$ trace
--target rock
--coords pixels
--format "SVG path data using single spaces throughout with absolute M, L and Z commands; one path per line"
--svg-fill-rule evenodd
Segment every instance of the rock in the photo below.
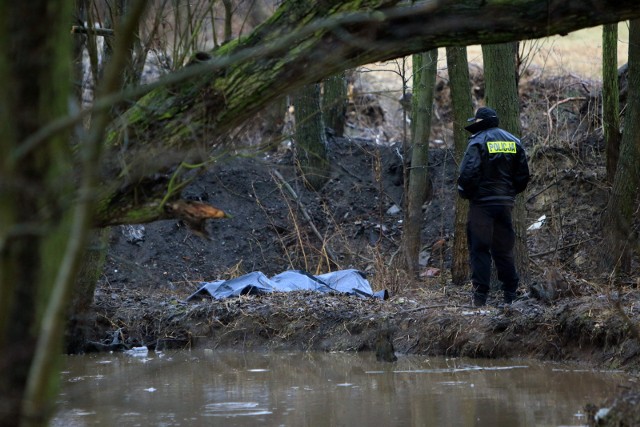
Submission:
M 530 286 L 530 292 L 533 297 L 547 303 L 551 302 L 562 296 L 565 296 L 568 292 L 568 284 L 561 272 L 555 268 L 552 267 L 545 269 L 542 282 L 534 283 Z

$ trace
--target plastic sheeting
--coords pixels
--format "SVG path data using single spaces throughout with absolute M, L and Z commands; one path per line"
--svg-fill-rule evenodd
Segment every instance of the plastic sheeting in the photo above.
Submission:
M 335 292 L 355 295 L 367 298 L 387 299 L 389 293 L 385 290 L 374 293 L 363 273 L 357 270 L 351 269 L 337 271 L 316 276 L 311 275 L 303 271 L 296 270 L 286 271 L 269 278 L 261 272 L 254 272 L 226 281 L 203 282 L 198 290 L 186 299 L 191 300 L 200 297 L 212 297 L 218 299 L 254 294 L 262 294 L 277 291 L 286 292 L 300 290 L 308 290 L 326 293 Z

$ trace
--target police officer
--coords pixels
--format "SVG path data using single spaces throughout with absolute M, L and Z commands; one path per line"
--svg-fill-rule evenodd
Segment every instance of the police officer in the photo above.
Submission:
M 476 111 L 475 117 L 469 119 L 470 124 L 465 129 L 471 133 L 466 151 L 460 165 L 458 184 L 458 191 L 461 197 L 470 200 L 467 227 L 468 244 L 472 274 L 473 298 L 474 306 L 485 306 L 490 287 L 491 259 L 495 263 L 499 279 L 503 285 L 505 303 L 512 303 L 520 280 L 515 267 L 513 250 L 515 242 L 515 234 L 512 222 L 512 212 L 516 195 L 524 191 L 528 183 L 530 175 L 525 151 L 518 138 L 499 127 L 499 120 L 495 110 L 483 106 Z

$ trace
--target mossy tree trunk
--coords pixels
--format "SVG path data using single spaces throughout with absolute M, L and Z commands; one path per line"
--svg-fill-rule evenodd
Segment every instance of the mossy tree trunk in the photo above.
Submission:
M 347 97 L 347 85 L 346 74 L 343 70 L 343 72 L 330 76 L 324 80 L 323 88 L 324 88 L 322 99 L 322 111 L 325 125 L 331 129 L 337 137 L 343 137 L 346 119 Z
M 627 106 L 624 118 L 624 128 L 620 148 L 620 152 L 610 197 L 603 219 L 603 231 L 604 241 L 600 251 L 601 266 L 604 272 L 623 271 L 628 269 L 633 249 L 637 246 L 638 236 L 633 227 L 634 220 L 637 216 L 640 179 L 640 123 L 638 119 L 640 115 L 640 20 L 630 21 L 628 64 L 629 64 Z
M 122 79 L 122 85 L 123 89 L 139 86 L 147 51 L 141 46 L 139 26 L 136 27 L 134 37 L 129 38 L 129 42 L 126 48 L 126 61 L 124 66 L 121 71 L 123 76 Z M 111 20 L 113 23 L 114 37 L 105 37 L 105 51 L 108 45 L 110 53 L 109 55 L 105 55 L 103 67 L 109 62 L 113 49 L 114 44 L 123 32 L 123 27 L 124 18 L 134 6 L 134 0 L 116 0 L 111 8 L 112 15 Z M 131 104 L 132 100 L 126 100 L 113 107 L 113 114 L 121 114 Z
M 91 214 L 99 160 L 105 128 L 110 119 L 104 111 L 93 118 L 92 129 L 88 136 L 75 146 L 71 142 L 69 133 L 60 129 L 43 131 L 51 123 L 68 114 L 72 57 L 68 18 L 71 14 L 72 2 L 53 2 L 44 0 L 25 3 L 0 3 L 0 112 L 11 115 L 0 120 L 0 173 L 2 190 L 0 194 L 0 350 L 4 363 L 0 363 L 0 426 L 46 426 L 57 396 L 58 366 L 70 292 L 83 252 L 92 221 Z M 121 80 L 105 77 L 104 95 L 121 89 Z M 125 61 L 122 55 L 115 55 L 112 70 L 120 70 Z M 35 134 L 42 138 L 39 144 L 29 144 Z M 140 13 L 146 2 L 138 1 L 136 10 Z
M 612 183 L 614 179 L 619 155 L 621 135 L 620 130 L 619 107 L 619 91 L 617 57 L 618 31 L 618 24 L 609 24 L 603 26 L 603 47 L 602 60 L 603 74 L 602 79 L 603 83 L 602 92 L 603 102 L 602 121 L 606 150 L 606 171 L 608 183 Z
M 320 84 L 311 84 L 298 89 L 293 96 L 293 102 L 295 110 L 295 160 L 307 187 L 314 190 L 319 190 L 329 178 L 329 165 L 327 155 L 327 140 L 320 105 Z
M 516 64 L 517 46 L 515 42 L 482 46 L 485 77 L 485 100 L 487 105 L 496 110 L 500 119 L 500 127 L 521 138 L 520 110 L 517 83 L 517 73 Z M 513 213 L 513 221 L 516 237 L 516 241 L 514 251 L 516 268 L 520 276 L 520 284 L 529 284 L 529 258 L 527 245 L 526 226 L 525 192 L 517 196 Z M 493 274 L 494 279 L 497 274 Z
M 71 149 L 67 132 L 51 133 L 44 142 L 22 156 L 15 157 L 24 141 L 47 123 L 67 113 L 71 70 L 71 41 L 69 37 L 69 18 L 72 12 L 70 2 L 53 2 L 45 0 L 27 2 L 1 2 L 0 7 L 0 149 L 0 353 L 3 361 L 0 365 L 0 426 L 17 426 L 21 420 L 21 407 L 40 325 L 69 235 L 74 174 Z M 33 422 L 46 423 L 44 417 Z M 55 372 L 50 372 L 52 379 L 58 376 Z
M 115 123 L 107 137 L 112 159 L 103 166 L 103 186 L 100 191 L 96 225 L 148 222 L 168 217 L 162 202 L 179 195 L 167 188 L 169 177 L 182 162 L 197 163 L 206 159 L 212 145 L 221 144 L 226 133 L 253 116 L 274 98 L 358 65 L 395 58 L 440 47 L 500 42 L 564 33 L 586 27 L 640 16 L 635 0 L 598 3 L 571 0 L 552 10 L 544 0 L 530 0 L 525 3 L 489 1 L 480 6 L 471 0 L 437 3 L 416 3 L 396 8 L 400 0 L 324 1 L 288 0 L 283 3 L 273 16 L 248 36 L 225 44 L 212 53 L 215 58 L 195 67 L 189 67 L 182 76 L 191 75 L 189 79 L 173 75 L 171 85 L 158 88 L 142 98 Z
M 413 275 L 417 275 L 419 268 L 419 255 L 421 247 L 422 211 L 422 206 L 427 199 L 430 181 L 428 167 L 429 140 L 431 128 L 431 120 L 433 113 L 434 91 L 438 54 L 437 48 L 428 52 L 413 55 L 413 85 L 412 108 L 411 159 L 407 197 L 407 208 L 404 216 L 402 242 L 405 263 L 408 272 Z
M 456 164 L 460 163 L 466 149 L 469 133 L 463 128 L 468 124 L 466 120 L 473 115 L 470 81 L 466 47 L 450 47 L 446 50 L 450 92 L 453 111 L 453 124 L 454 152 Z M 468 253 L 466 227 L 469 202 L 459 197 L 456 197 L 452 264 L 451 269 L 453 285 L 463 285 L 469 278 L 470 271 Z
M 75 354 L 84 352 L 96 319 L 96 314 L 93 306 L 94 294 L 97 283 L 102 273 L 107 252 L 108 237 L 112 230 L 110 226 L 102 229 L 92 231 L 75 283 L 72 296 L 69 302 L 65 335 L 64 351 L 68 354 Z
M 95 287 L 103 267 L 107 248 L 106 239 L 111 230 L 110 227 L 91 230 L 90 241 L 78 272 L 67 312 L 68 321 L 66 326 L 64 348 L 67 353 L 79 353 L 84 351 L 89 332 L 95 319 L 95 313 L 92 305 Z M 135 35 L 127 37 L 128 42 L 124 48 L 125 66 L 120 68 L 120 80 L 123 88 L 138 86 L 141 68 L 140 62 L 144 60 L 139 44 L 139 32 L 136 25 Z M 96 75 L 103 76 L 107 64 L 111 61 L 118 38 L 124 33 L 124 18 L 130 9 L 134 6 L 132 0 L 118 0 L 110 11 L 112 14 L 109 18 L 110 25 L 114 30 L 114 37 L 105 37 L 105 42 L 101 70 Z M 76 2 L 76 12 L 79 17 L 85 14 L 86 2 Z M 125 108 L 125 103 L 112 106 L 110 114 L 114 117 Z M 81 39 L 79 35 L 75 35 L 74 43 Z M 133 50 L 139 53 L 134 61 Z M 101 80 L 94 82 L 96 86 L 100 86 Z M 95 9 L 95 2 L 92 1 L 91 9 Z M 82 102 L 81 98 L 77 101 Z

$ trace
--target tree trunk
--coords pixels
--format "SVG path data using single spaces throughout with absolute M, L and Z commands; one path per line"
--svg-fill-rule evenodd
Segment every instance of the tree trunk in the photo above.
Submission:
M 446 49 L 450 91 L 453 113 L 453 125 L 454 147 L 456 163 L 459 165 L 467 146 L 468 132 L 463 128 L 468 124 L 466 120 L 473 115 L 470 81 L 466 47 L 450 47 Z M 469 278 L 470 269 L 469 264 L 466 227 L 469 202 L 457 196 L 456 203 L 454 229 L 453 251 L 451 272 L 453 285 L 464 285 Z
M 58 132 L 17 160 L 14 155 L 24 141 L 47 123 L 67 113 L 71 67 L 71 49 L 68 20 L 72 13 L 71 2 L 58 2 L 55 8 L 46 0 L 35 0 L 28 3 L 16 2 L 4 2 L 0 8 L 0 107 L 4 117 L 0 122 L 0 175 L 2 179 L 0 194 L 0 353 L 2 357 L 0 364 L 0 426 L 17 426 L 21 420 L 21 404 L 43 312 L 51 294 L 53 280 L 56 276 L 69 231 L 73 171 L 71 151 L 67 132 Z M 57 372 L 50 372 L 50 377 L 57 377 Z M 34 421 L 45 423 L 45 417 Z
M 94 313 L 92 307 L 94 291 L 102 266 L 95 261 L 103 259 L 106 254 L 106 245 L 96 243 L 94 248 L 88 248 L 87 256 L 83 257 L 82 265 L 68 312 L 68 319 L 65 335 L 65 352 L 70 353 L 80 353 L 83 349 Z M 82 52 L 87 37 L 77 36 L 72 37 L 73 47 L 73 61 L 74 81 L 73 92 L 79 106 L 83 104 L 83 86 L 84 67 L 82 60 Z M 76 18 L 82 22 L 87 21 L 86 17 L 87 1 L 75 1 L 75 8 Z M 81 146 L 80 134 L 73 134 L 71 137 L 73 146 Z M 105 233 L 108 228 L 96 231 L 96 235 Z M 92 41 L 95 42 L 95 36 Z
M 439 47 L 501 42 L 564 33 L 586 27 L 640 16 L 636 0 L 598 3 L 597 8 L 590 2 L 572 0 L 550 10 L 544 0 L 532 0 L 521 5 L 510 2 L 487 2 L 480 6 L 474 1 L 417 3 L 395 8 L 400 0 L 322 1 L 290 0 L 282 3 L 279 11 L 247 37 L 227 43 L 214 52 L 215 57 L 201 66 L 201 76 L 193 77 L 199 70 L 189 67 L 182 76 L 192 75 L 189 80 L 174 74 L 172 86 L 157 88 L 142 99 L 116 123 L 108 134 L 107 142 L 112 152 L 112 159 L 103 169 L 103 187 L 99 193 L 99 207 L 96 225 L 148 222 L 167 217 L 163 202 L 168 196 L 168 177 L 182 161 L 197 162 L 203 160 L 202 153 L 208 153 L 211 145 L 223 142 L 225 133 L 250 118 L 272 99 L 297 88 L 359 65 L 395 58 Z M 319 17 L 324 19 L 311 27 L 303 28 Z M 126 145 L 128 154 L 122 159 L 122 149 Z
M 419 268 L 419 256 L 421 245 L 422 213 L 422 206 L 428 197 L 429 181 L 428 160 L 429 140 L 433 110 L 435 80 L 437 65 L 438 51 L 435 49 L 425 53 L 413 55 L 413 80 L 411 150 L 411 161 L 407 197 L 407 207 L 404 217 L 402 240 L 407 271 L 413 275 L 417 275 Z
M 37 426 L 46 425 L 56 394 L 59 377 L 56 367 L 60 354 L 67 305 L 71 288 L 84 247 L 89 226 L 100 151 L 108 118 L 104 111 L 95 118 L 91 137 L 79 144 L 74 154 L 68 133 L 61 130 L 42 132 L 46 125 L 68 115 L 69 81 L 71 59 L 71 41 L 68 34 L 68 19 L 71 14 L 71 2 L 57 2 L 53 8 L 50 1 L 29 2 L 28 7 L 21 3 L 3 3 L 0 7 L 0 40 L 12 40 L 12 43 L 0 43 L 0 111 L 11 111 L 11 120 L 0 120 L 0 140 L 2 188 L 0 195 L 0 351 L 3 361 L 0 365 L 0 426 Z M 108 92 L 121 89 L 120 80 L 106 79 L 113 84 L 104 86 Z M 42 143 L 30 145 L 28 140 L 40 132 Z M 121 54 L 111 68 L 120 70 L 124 62 Z M 145 3 L 139 2 L 139 11 Z
M 322 99 L 322 110 L 324 121 L 326 126 L 333 130 L 336 136 L 341 138 L 344 134 L 344 130 L 346 118 L 347 98 L 347 88 L 346 73 L 342 72 L 324 79 L 324 91 Z
M 631 252 L 638 237 L 633 228 L 634 215 L 637 215 L 638 192 L 640 183 L 640 130 L 640 123 L 637 119 L 640 115 L 640 20 L 632 20 L 630 24 L 628 64 L 629 64 L 627 106 L 624 118 L 624 129 L 620 147 L 620 154 L 615 175 L 611 194 L 603 220 L 603 233 L 604 239 L 601 252 L 601 267 L 605 273 L 621 270 L 626 270 L 629 266 Z
M 295 160 L 307 187 L 314 190 L 319 190 L 327 180 L 329 175 L 329 165 L 327 155 L 327 141 L 320 106 L 320 84 L 311 84 L 297 90 L 294 95 L 295 121 Z
M 506 130 L 517 136 L 521 136 L 520 112 L 518 90 L 516 83 L 517 79 L 516 58 L 516 43 L 505 43 L 503 44 L 482 46 L 485 75 L 485 100 L 487 105 L 495 109 L 500 119 L 500 126 Z M 526 231 L 526 213 L 524 192 L 517 196 L 513 216 L 513 221 L 516 237 L 516 241 L 514 251 L 516 268 L 520 276 L 520 283 L 525 285 L 529 283 L 529 264 Z M 496 274 L 491 275 L 496 278 Z
M 618 77 L 617 54 L 618 32 L 618 24 L 609 24 L 603 26 L 603 56 L 602 60 L 603 68 L 603 82 L 602 95 L 603 99 L 602 112 L 603 128 L 606 150 L 606 173 L 608 182 L 612 183 L 614 179 L 619 155 L 621 135 L 620 131 L 619 108 L 619 92 Z
M 285 123 L 286 113 L 289 107 L 288 102 L 289 100 L 287 96 L 282 96 L 275 99 L 265 106 L 265 107 L 257 117 L 262 122 L 261 133 L 263 138 L 262 145 L 265 145 L 272 149 L 275 149 L 277 145 L 281 143 L 283 138 L 283 132 Z
M 135 87 L 139 85 L 141 74 L 146 56 L 146 51 L 144 51 L 140 45 L 140 36 L 137 28 L 135 32 L 135 37 L 130 38 L 126 50 L 126 61 L 121 71 L 123 76 L 122 81 L 122 89 Z M 114 33 L 114 37 L 104 37 L 104 46 L 102 66 L 99 75 L 102 76 L 106 66 L 111 60 L 118 37 L 121 36 L 124 17 L 132 7 L 133 0 L 116 0 L 110 9 L 109 21 Z M 133 100 L 128 99 L 112 106 L 112 114 L 114 118 L 125 112 Z M 99 86 L 100 81 L 96 81 L 94 85 Z
M 107 227 L 102 229 L 93 231 L 75 283 L 72 297 L 69 306 L 64 348 L 67 354 L 75 354 L 84 352 L 86 344 L 90 337 L 89 333 L 93 330 L 95 322 L 95 311 L 93 305 L 95 287 L 103 270 L 106 254 L 106 249 L 111 228 Z
M 224 43 L 229 42 L 232 38 L 232 30 L 233 14 L 234 6 L 231 0 L 222 0 L 223 5 L 225 13 L 224 26 Z

